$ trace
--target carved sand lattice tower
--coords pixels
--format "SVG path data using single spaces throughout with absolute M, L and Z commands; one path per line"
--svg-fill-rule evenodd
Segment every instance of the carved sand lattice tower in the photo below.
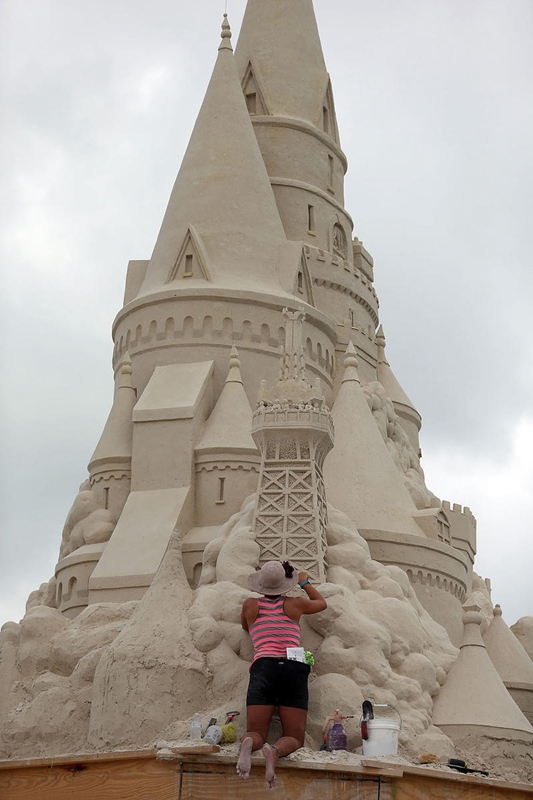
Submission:
M 307 379 L 302 342 L 302 326 L 305 316 L 302 310 L 291 312 L 284 308 L 285 326 L 285 345 L 282 352 L 279 378 L 272 390 L 267 391 L 263 381 L 258 407 L 253 416 L 252 435 L 261 453 L 261 464 L 258 499 L 254 515 L 253 528 L 260 550 L 260 564 L 273 559 L 288 559 L 318 582 L 326 581 L 326 565 L 325 561 L 327 513 L 322 468 L 325 457 L 333 445 L 333 423 L 319 385 L 313 387 Z

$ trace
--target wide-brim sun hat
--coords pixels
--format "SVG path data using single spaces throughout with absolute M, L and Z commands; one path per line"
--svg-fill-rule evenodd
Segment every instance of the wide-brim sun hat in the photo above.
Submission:
M 251 574 L 248 578 L 248 585 L 251 590 L 260 594 L 269 595 L 275 595 L 284 594 L 288 592 L 296 586 L 298 582 L 298 574 L 295 568 L 287 562 L 282 563 L 278 561 L 269 561 L 264 564 L 261 569 Z M 286 574 L 291 571 L 292 569 L 292 575 Z M 283 565 L 286 564 L 287 568 Z

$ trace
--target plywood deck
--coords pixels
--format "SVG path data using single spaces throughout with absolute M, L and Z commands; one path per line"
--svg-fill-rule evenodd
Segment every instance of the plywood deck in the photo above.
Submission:
M 154 751 L 131 752 L 0 763 L 0 799 L 5 800 L 242 800 L 270 798 L 281 800 L 413 800 L 533 800 L 533 786 L 506 782 L 478 776 L 457 774 L 447 771 L 392 764 L 354 766 L 308 762 L 281 763 L 277 767 L 278 783 L 274 793 L 265 787 L 261 760 L 253 762 L 250 780 L 244 781 L 236 775 L 234 759 L 215 754 L 174 753 L 169 760 L 158 759 Z

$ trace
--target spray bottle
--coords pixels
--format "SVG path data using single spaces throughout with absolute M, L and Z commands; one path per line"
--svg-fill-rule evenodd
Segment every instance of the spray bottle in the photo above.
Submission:
M 335 713 L 328 716 L 323 728 L 324 738 L 324 744 L 327 736 L 327 748 L 329 751 L 338 750 L 347 750 L 347 735 L 344 727 L 342 723 L 344 719 L 349 719 L 354 718 L 354 715 L 342 715 L 339 709 L 336 709 Z M 328 728 L 333 722 L 331 729 Z

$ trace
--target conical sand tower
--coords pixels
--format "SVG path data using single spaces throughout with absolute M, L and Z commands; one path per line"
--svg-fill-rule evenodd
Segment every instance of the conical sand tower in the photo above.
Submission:
M 483 637 L 484 644 L 491 660 L 504 684 L 512 697 L 530 723 L 533 724 L 533 663 L 519 641 L 504 621 L 501 607 L 497 603 L 493 612 L 493 618 Z
M 533 745 L 533 728 L 507 691 L 485 648 L 480 628 L 483 618 L 478 605 L 464 605 L 464 634 L 460 654 L 435 702 L 433 716 L 434 724 L 449 734 L 455 742 L 463 741 L 474 732 L 489 736 L 492 740 L 527 742 L 530 752 Z

